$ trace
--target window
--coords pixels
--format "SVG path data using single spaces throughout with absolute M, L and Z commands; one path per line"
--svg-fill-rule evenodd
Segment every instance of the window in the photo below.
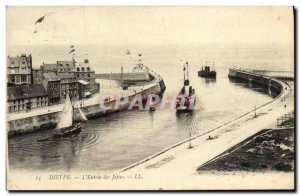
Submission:
M 69 64 L 65 64 L 68 66 L 69 66 Z
M 82 66 L 81 71 L 85 71 L 85 68 L 83 67 Z
M 27 77 L 25 76 L 21 76 L 21 82 L 27 82 Z
M 77 67 L 77 71 L 80 71 L 80 69 L 81 68 Z
M 61 63 L 60 66 L 63 66 Z
M 90 74 L 87 74 L 87 77 L 90 77 Z
M 10 80 L 12 83 L 15 83 L 15 78 L 16 77 L 12 76 L 11 75 Z
M 90 67 L 87 67 L 87 71 L 90 71 Z
M 77 74 L 78 79 L 80 76 L 80 74 Z
M 21 68 L 23 69 L 27 68 L 26 67 L 24 60 L 21 64 L 22 64 Z
M 84 78 L 84 74 L 82 74 L 83 79 Z

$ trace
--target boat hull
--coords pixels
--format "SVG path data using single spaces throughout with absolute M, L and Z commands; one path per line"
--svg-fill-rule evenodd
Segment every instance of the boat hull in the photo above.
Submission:
M 210 78 L 216 78 L 216 72 L 214 71 L 207 72 L 203 71 L 198 71 L 198 75 L 199 77 Z
M 57 130 L 57 133 L 53 134 L 53 137 L 56 138 L 66 137 L 67 136 L 79 133 L 81 130 L 81 125 L 82 124 L 78 123 L 74 125 L 73 125 L 70 127 L 62 129 Z
M 195 97 L 194 95 L 190 97 L 184 97 L 185 101 L 184 99 L 184 104 L 182 105 L 180 104 L 182 100 L 181 101 L 182 97 L 183 96 L 179 96 L 177 99 L 176 107 L 176 111 L 179 113 L 192 112 L 194 110 L 195 102 L 196 104 Z

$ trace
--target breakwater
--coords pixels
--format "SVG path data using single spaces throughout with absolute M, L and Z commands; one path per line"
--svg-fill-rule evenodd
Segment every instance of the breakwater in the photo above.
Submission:
M 250 82 L 258 84 L 269 88 L 269 89 L 277 94 L 279 94 L 283 89 L 283 87 L 279 80 L 272 77 L 261 74 L 256 73 L 250 70 L 235 69 L 233 68 L 231 69 L 229 69 L 228 77 L 232 79 L 236 79 L 242 81 Z
M 120 94 L 120 92 L 113 92 L 110 96 L 112 97 L 107 97 L 107 95 L 103 93 L 99 93 L 88 99 L 80 100 L 75 102 L 75 120 L 78 118 L 79 114 L 78 110 L 76 108 L 80 106 L 81 109 L 88 119 L 94 118 L 99 116 L 116 112 L 127 109 L 129 105 L 136 95 L 141 95 L 142 99 L 146 99 L 149 94 L 156 94 L 160 95 L 164 92 L 166 88 L 163 79 L 159 76 L 153 73 L 149 73 L 150 78 L 154 78 L 152 80 L 142 86 L 133 86 L 125 91 L 121 91 L 123 97 L 128 97 L 128 103 L 115 108 L 116 100 L 117 99 L 114 95 Z M 7 118 L 7 133 L 8 137 L 14 136 L 37 131 L 41 131 L 55 128 L 60 118 L 60 114 L 63 108 L 63 104 L 56 105 L 50 106 L 34 109 L 30 111 L 24 111 L 12 113 L 8 113 Z M 100 103 L 102 95 L 103 97 L 104 95 L 107 99 L 104 104 L 106 107 L 110 106 L 110 109 L 101 108 Z

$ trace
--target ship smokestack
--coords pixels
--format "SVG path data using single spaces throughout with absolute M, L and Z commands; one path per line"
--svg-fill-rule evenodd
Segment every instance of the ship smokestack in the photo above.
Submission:
M 121 80 L 123 83 L 123 66 L 121 66 Z

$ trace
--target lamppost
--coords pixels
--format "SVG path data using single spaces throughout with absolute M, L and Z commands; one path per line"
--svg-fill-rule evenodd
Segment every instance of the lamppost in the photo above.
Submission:
M 190 137 L 189 140 L 189 147 L 187 148 L 191 149 L 192 147 L 191 140 L 192 134 L 190 130 L 189 137 Z

